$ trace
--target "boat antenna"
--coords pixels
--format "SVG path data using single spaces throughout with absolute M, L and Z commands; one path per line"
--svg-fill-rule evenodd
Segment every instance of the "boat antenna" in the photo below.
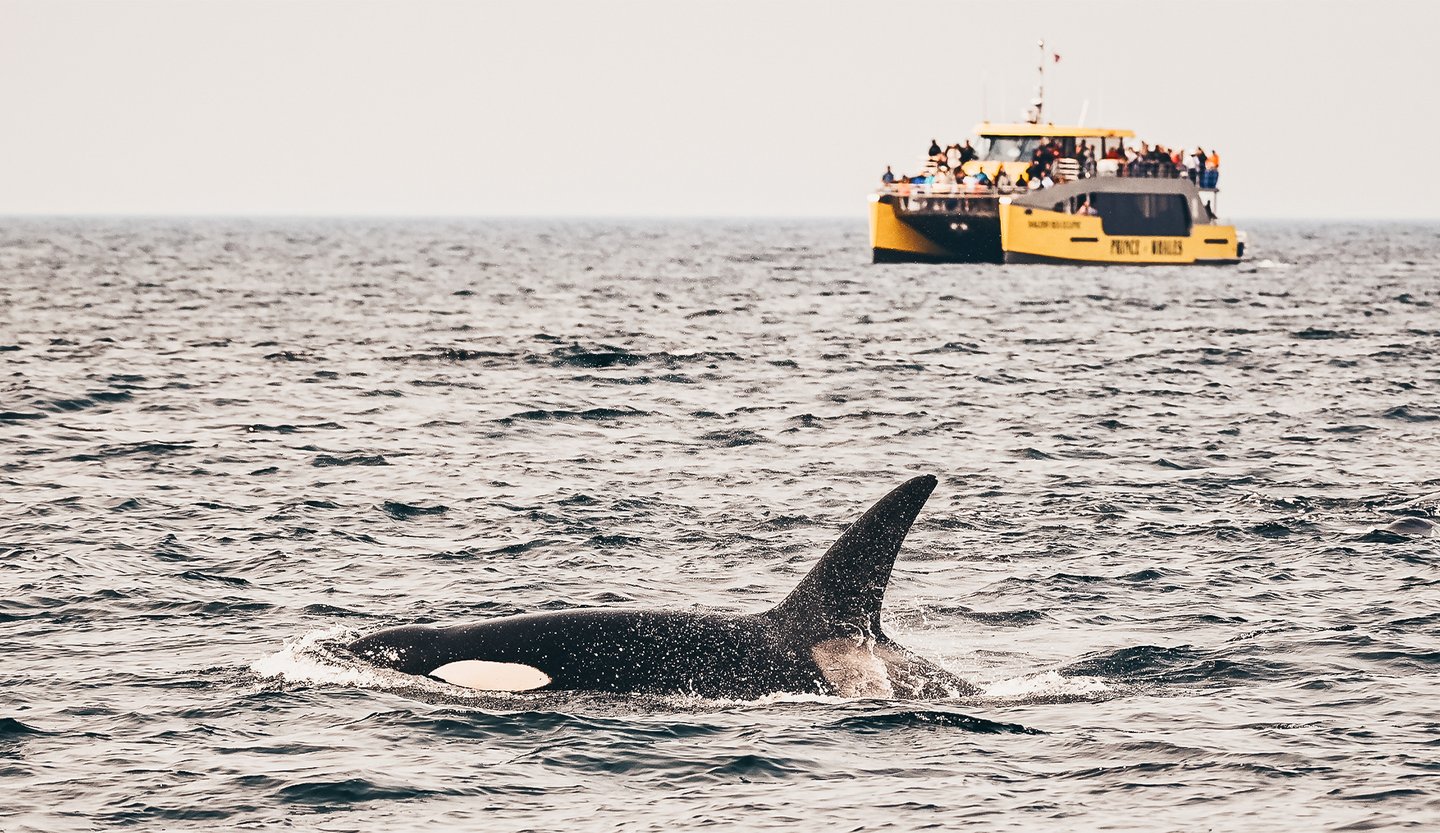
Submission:
M 1042 38 L 1038 43 L 1039 51 L 1039 61 L 1037 66 L 1039 77 L 1036 96 L 1032 103 L 1028 121 L 1033 124 L 1041 123 L 1043 112 L 1045 54 L 1045 43 Z

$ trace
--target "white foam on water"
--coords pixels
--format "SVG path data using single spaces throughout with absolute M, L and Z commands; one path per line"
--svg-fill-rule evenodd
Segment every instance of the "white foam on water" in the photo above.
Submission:
M 381 688 L 395 686 L 395 680 L 387 677 L 382 670 L 366 666 L 344 664 L 323 647 L 322 643 L 355 636 L 354 630 L 342 626 L 312 631 L 286 640 L 282 649 L 251 662 L 251 670 L 263 678 L 277 678 L 291 682 L 298 682 Z
M 744 701 L 732 701 L 738 704 L 752 705 L 757 704 L 764 705 L 793 703 L 798 704 L 813 703 L 832 704 L 842 704 L 854 701 L 849 698 L 832 695 L 813 693 L 778 692 L 762 695 L 754 700 Z
M 1000 698 L 1021 698 L 1087 696 L 1113 691 L 1111 687 L 1098 678 L 1083 676 L 1063 676 L 1054 671 L 1047 671 L 1042 673 L 1025 675 L 981 684 L 983 696 Z
M 815 693 L 785 692 L 776 692 L 762 695 L 753 699 L 742 699 L 719 697 L 707 697 L 696 694 L 671 694 L 662 696 L 658 699 L 680 710 L 692 710 L 705 711 L 738 707 L 748 707 L 793 704 L 820 704 L 837 705 L 855 702 L 851 698 Z

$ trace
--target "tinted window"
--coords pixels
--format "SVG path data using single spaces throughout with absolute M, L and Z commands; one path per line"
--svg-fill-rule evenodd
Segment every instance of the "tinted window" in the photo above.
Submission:
M 1090 195 L 1091 203 L 1101 217 L 1103 230 L 1108 235 L 1189 236 L 1191 223 L 1188 201 L 1183 194 L 1142 194 L 1096 193 Z
M 1033 137 L 991 137 L 984 156 L 984 160 L 1009 162 L 1018 161 L 1029 161 L 1040 142 L 1039 138 Z

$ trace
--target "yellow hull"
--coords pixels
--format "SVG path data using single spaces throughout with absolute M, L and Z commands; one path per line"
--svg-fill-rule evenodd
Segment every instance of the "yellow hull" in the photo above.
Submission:
M 913 254 L 925 257 L 945 257 L 946 249 L 930 240 L 898 217 L 895 202 L 874 200 L 870 204 L 870 233 L 872 250 Z
M 945 210 L 903 211 L 904 197 L 886 195 L 873 198 L 870 204 L 870 238 L 874 262 L 969 262 L 1002 262 L 998 221 L 991 202 L 988 211 L 976 211 L 962 195 L 938 201 L 947 204 Z
M 1104 264 L 1216 264 L 1237 262 L 1244 252 L 1234 225 L 1193 225 L 1189 236 L 1106 235 L 1100 217 L 1079 215 L 1006 204 L 999 207 L 1001 240 L 1006 262 L 1058 262 Z

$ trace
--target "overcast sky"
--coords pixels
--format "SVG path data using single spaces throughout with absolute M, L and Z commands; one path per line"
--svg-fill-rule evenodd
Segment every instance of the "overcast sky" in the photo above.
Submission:
M 326 0 L 0 1 L 0 213 L 372 215 L 863 216 L 864 200 L 886 164 L 910 171 L 933 137 L 947 143 L 967 137 L 980 119 L 1017 120 L 1034 88 L 1038 37 L 1062 60 L 1047 67 L 1047 114 L 1052 120 L 1131 128 L 1153 143 L 1216 146 L 1222 155 L 1221 212 L 1233 217 L 1440 217 L 1440 202 L 1417 185 L 1437 177 L 1440 2 L 1379 0 L 1346 3 L 1071 0 L 1067 2 L 683 2 L 538 2 L 333 2 Z

